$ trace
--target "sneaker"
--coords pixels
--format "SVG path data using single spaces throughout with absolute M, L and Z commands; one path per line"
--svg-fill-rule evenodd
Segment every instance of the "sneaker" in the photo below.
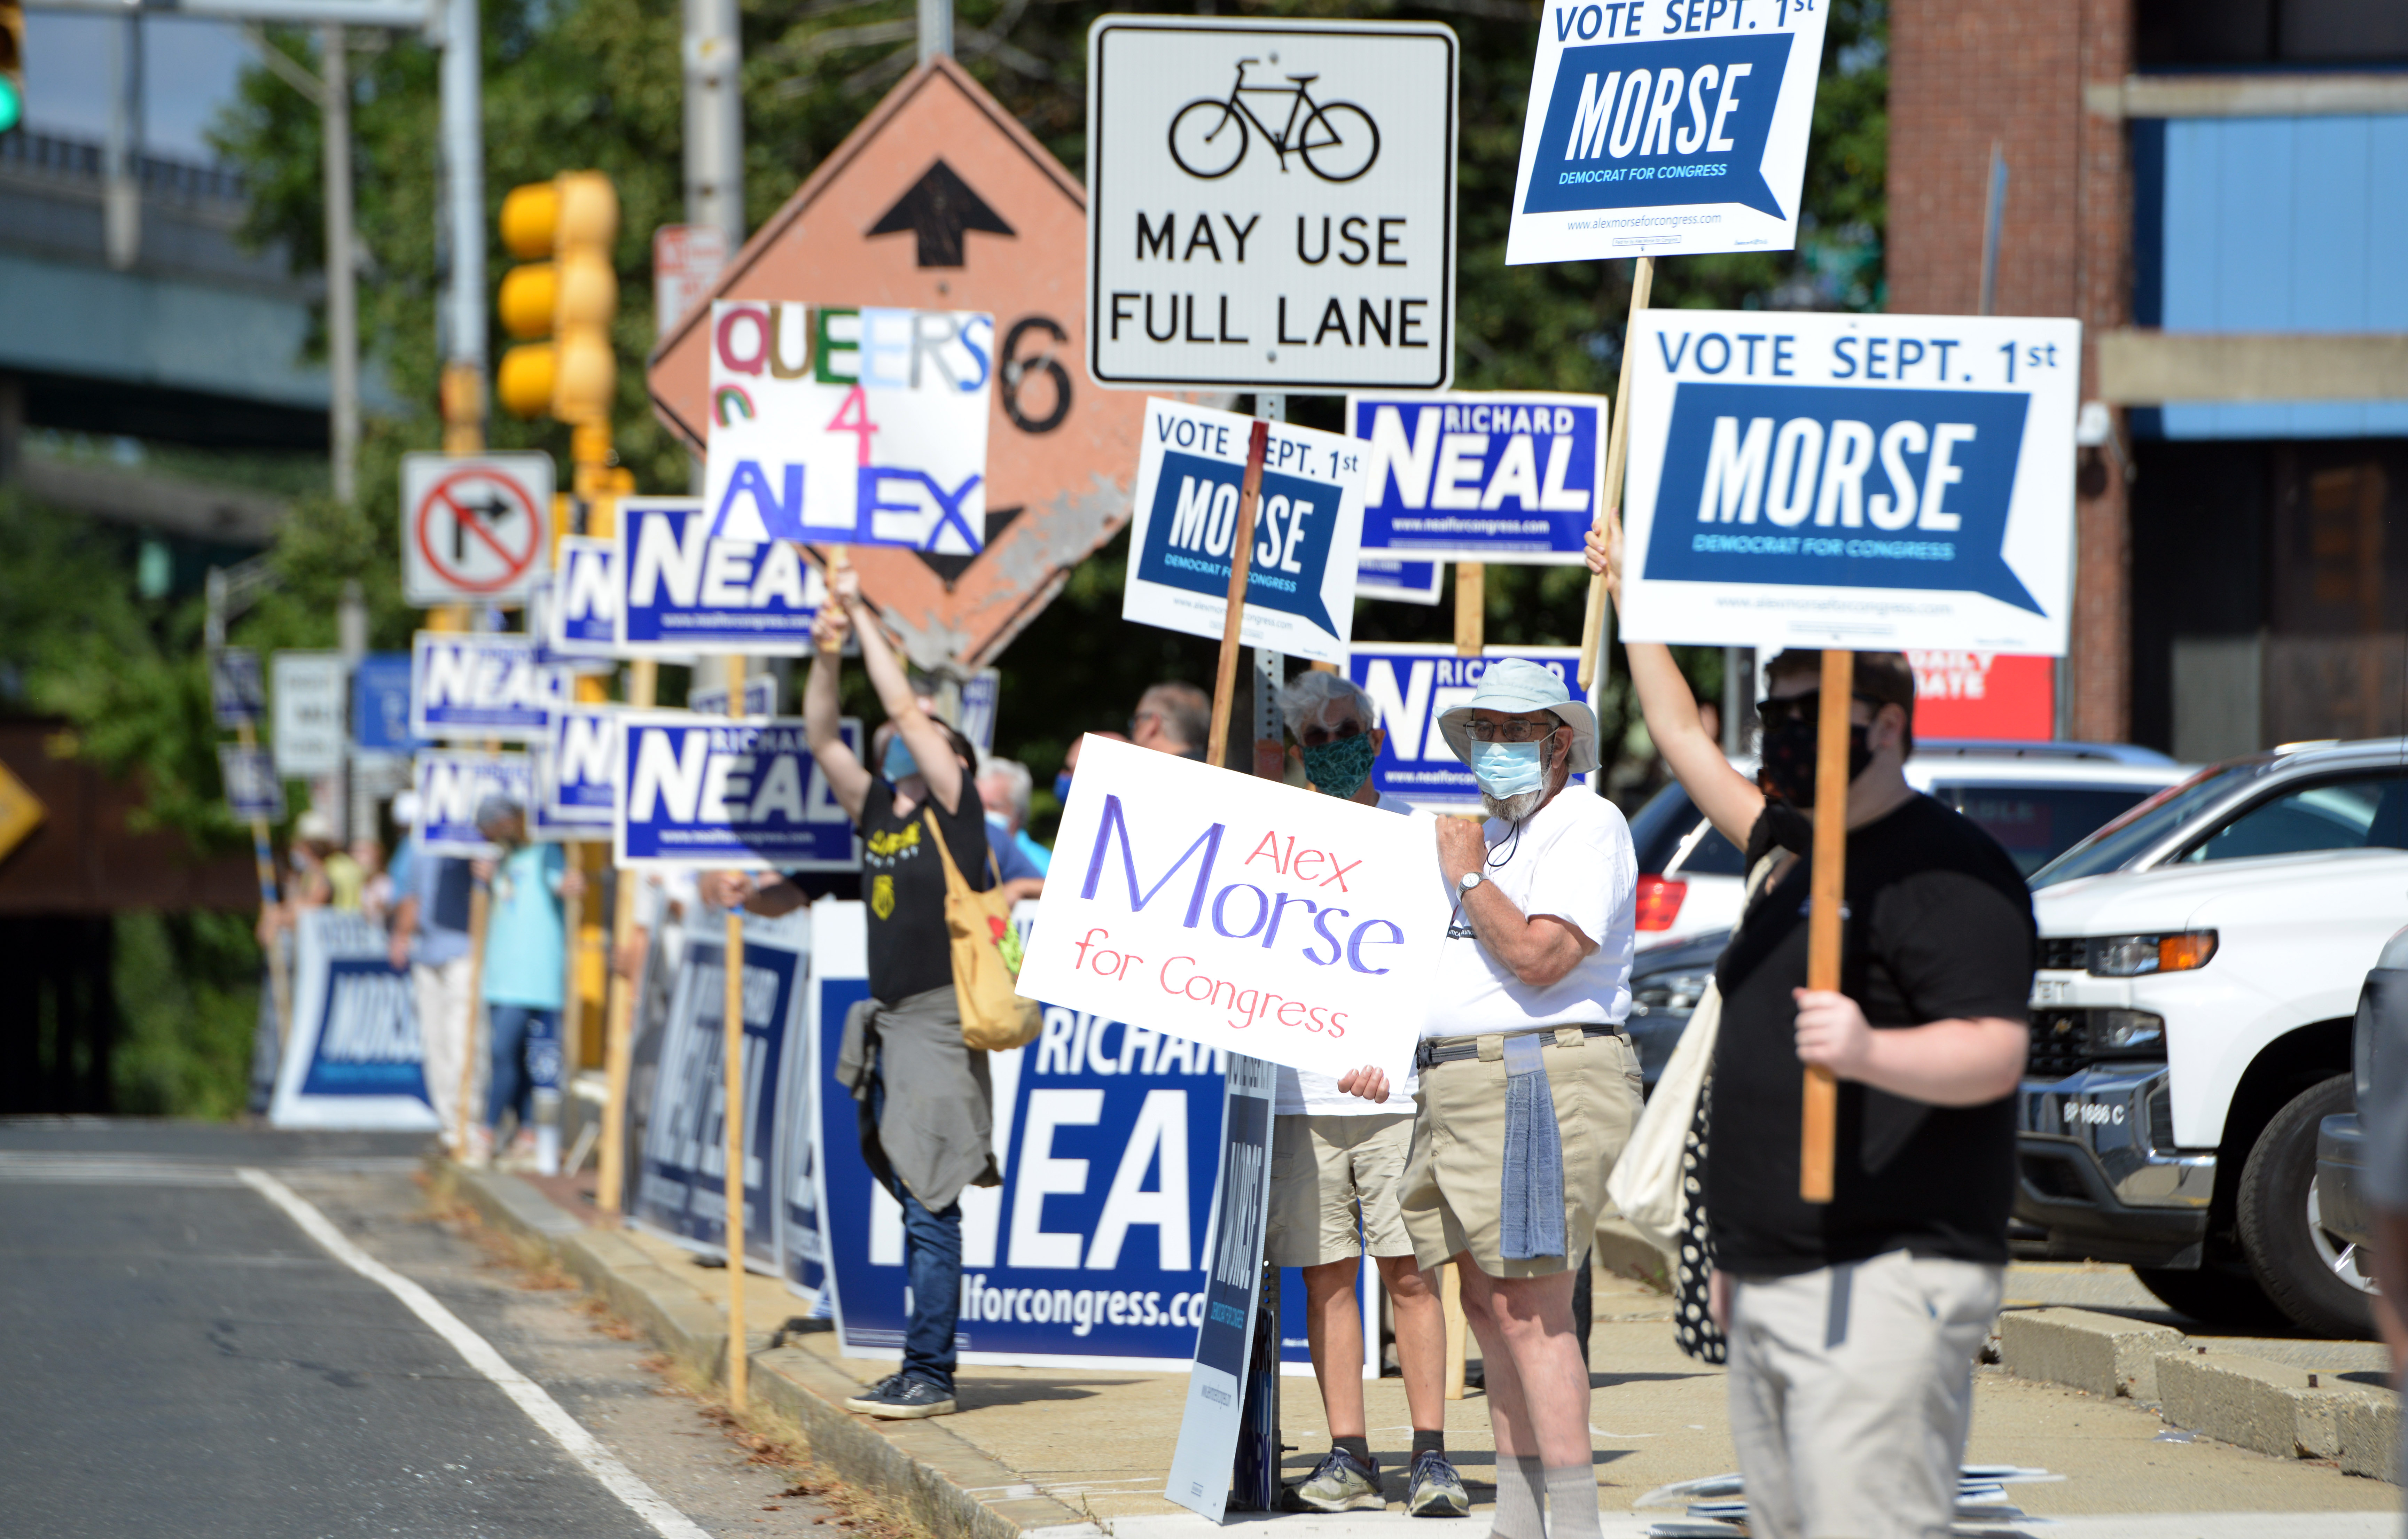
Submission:
M 953 1393 L 927 1381 L 897 1374 L 845 1402 L 848 1409 L 883 1419 L 910 1419 L 953 1414 L 957 1407 Z
M 1470 1512 L 1470 1501 L 1459 1476 L 1444 1454 L 1434 1450 L 1426 1450 L 1412 1460 L 1406 1503 L 1409 1516 L 1437 1517 L 1466 1517 Z
M 1288 1489 L 1291 1501 L 1301 1510 L 1335 1513 L 1350 1510 L 1383 1510 L 1386 1503 L 1379 1489 L 1377 1468 L 1361 1462 L 1345 1450 L 1332 1447 L 1308 1479 Z

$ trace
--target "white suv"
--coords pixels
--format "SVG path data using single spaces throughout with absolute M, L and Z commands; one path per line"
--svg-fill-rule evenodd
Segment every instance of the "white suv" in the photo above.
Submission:
M 2129 812 L 2033 876 L 2042 955 L 2035 980 L 2032 1058 L 2019 1098 L 2017 1237 L 2027 1254 L 2128 1262 L 2169 1305 L 2200 1319 L 2243 1328 L 2270 1323 L 2269 1302 L 2297 1325 L 2329 1336 L 2367 1333 L 2366 1279 L 2349 1247 L 2319 1224 L 2314 1185 L 2319 1121 L 2352 1107 L 2350 1029 L 2361 982 L 2408 913 L 2408 740 L 2301 746 L 2217 765 Z
M 2073 742 L 1920 741 L 1905 770 L 1910 783 L 1964 813 L 1998 839 L 2028 876 L 2093 830 L 2190 772 L 2154 750 Z M 1639 943 L 1644 948 L 1684 941 L 1736 926 L 1742 904 L 1742 855 L 1699 813 L 1677 781 L 1661 789 L 1630 821 L 1640 875 L 1637 899 Z M 1752 778 L 1755 762 L 1733 761 Z

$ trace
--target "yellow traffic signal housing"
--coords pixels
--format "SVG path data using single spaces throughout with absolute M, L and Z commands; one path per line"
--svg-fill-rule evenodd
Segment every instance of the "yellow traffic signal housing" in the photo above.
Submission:
M 23 118 L 25 93 L 24 44 L 25 22 L 22 0 L 0 0 L 0 134 L 18 128 Z
M 529 342 L 508 351 L 501 361 L 495 392 L 506 408 L 523 418 L 546 415 L 572 424 L 606 422 L 615 387 L 615 359 L 609 335 L 618 302 L 617 280 L 610 258 L 619 223 L 618 200 L 612 183 L 599 172 L 564 172 L 551 181 L 523 185 L 509 192 L 501 209 L 500 230 L 506 249 L 520 258 L 551 258 L 513 268 L 503 278 L 498 307 L 506 331 Z

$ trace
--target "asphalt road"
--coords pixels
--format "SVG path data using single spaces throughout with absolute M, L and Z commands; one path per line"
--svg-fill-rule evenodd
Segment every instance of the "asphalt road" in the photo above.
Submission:
M 413 1181 L 421 1137 L 272 1134 L 203 1126 L 0 1123 L 0 1527 L 13 1539 L 108 1539 L 165 1532 L 199 1539 L 328 1539 L 351 1535 L 655 1537 L 661 1533 L 384 1287 L 347 1266 L 236 1173 L 245 1165 L 273 1173 L 372 1257 L 421 1285 L 552 1396 L 682 1518 L 711 1533 L 799 1533 L 827 1510 L 779 1494 L 788 1479 L 754 1464 L 640 1363 L 641 1346 L 603 1332 L 557 1293 L 529 1293 L 473 1246 L 424 1217 Z

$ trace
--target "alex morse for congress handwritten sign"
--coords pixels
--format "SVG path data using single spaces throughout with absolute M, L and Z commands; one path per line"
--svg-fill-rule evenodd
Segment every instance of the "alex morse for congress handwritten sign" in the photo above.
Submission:
M 2080 327 L 2074 320 L 1645 310 L 1637 317 L 1622 633 L 1630 639 L 1692 643 L 1952 649 L 2061 655 L 2070 611 L 2073 461 Z
M 1033 931 L 1019 985 L 1023 996 L 1145 1025 L 1149 1029 L 1289 1066 L 1339 1073 L 1371 1063 L 1400 1078 L 1421 1028 L 1450 910 L 1430 818 L 1385 813 L 1090 736 L 1060 830 L 1042 922 Z

